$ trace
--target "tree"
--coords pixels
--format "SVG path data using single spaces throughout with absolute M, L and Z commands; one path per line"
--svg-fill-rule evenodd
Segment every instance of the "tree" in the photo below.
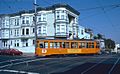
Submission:
M 101 34 L 97 34 L 98 38 L 99 39 L 103 39 L 103 35 Z
M 106 50 L 110 50 L 115 48 L 115 42 L 113 40 L 109 39 L 104 39 L 105 42 L 105 46 Z
M 94 39 L 104 39 L 102 34 L 98 33 L 95 37 L 94 35 Z
M 97 36 L 92 37 L 95 39 L 97 39 Z

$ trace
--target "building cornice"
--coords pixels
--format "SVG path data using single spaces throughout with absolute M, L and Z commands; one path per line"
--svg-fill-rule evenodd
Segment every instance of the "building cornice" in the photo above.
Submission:
M 45 11 L 52 10 L 56 10 L 54 9 L 59 8 L 63 7 L 67 9 L 68 10 L 69 10 L 74 13 L 78 15 L 81 13 L 79 12 L 69 5 L 68 4 L 58 3 L 60 4 L 55 4 L 51 6 L 45 7 L 44 8 L 40 7 L 37 8 L 37 12 L 45 10 Z M 0 17 L 9 16 L 13 17 L 14 16 L 21 16 L 22 14 L 29 13 L 34 13 L 34 9 L 30 10 L 23 10 L 15 13 L 9 14 L 0 14 Z

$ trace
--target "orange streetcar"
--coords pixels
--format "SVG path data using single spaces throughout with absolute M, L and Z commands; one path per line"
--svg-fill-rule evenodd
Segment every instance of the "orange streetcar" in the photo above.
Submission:
M 92 40 L 37 40 L 36 43 L 37 41 L 37 45 L 35 51 L 35 55 L 38 56 L 42 56 L 53 55 L 68 54 L 96 54 L 100 52 L 99 43 L 98 41 Z

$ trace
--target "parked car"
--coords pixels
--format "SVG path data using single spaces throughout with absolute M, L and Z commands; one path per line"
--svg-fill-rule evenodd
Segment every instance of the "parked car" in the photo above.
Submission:
M 7 49 L 1 49 L 0 51 L 0 55 L 5 55 L 6 53 L 5 54 L 6 50 Z
M 4 55 L 22 55 L 23 53 L 17 49 L 11 49 L 13 48 L 9 49 L 5 49 L 1 50 L 1 54 Z
M 23 53 L 17 49 L 8 49 L 7 54 L 10 55 L 22 55 Z

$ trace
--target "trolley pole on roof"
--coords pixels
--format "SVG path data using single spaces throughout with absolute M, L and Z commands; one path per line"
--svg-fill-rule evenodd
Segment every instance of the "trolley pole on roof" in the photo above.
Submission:
M 34 0 L 34 12 L 35 10 L 33 21 L 34 21 L 34 25 L 35 37 L 35 47 L 36 49 L 37 42 L 36 44 L 37 38 L 37 7 L 36 0 Z

